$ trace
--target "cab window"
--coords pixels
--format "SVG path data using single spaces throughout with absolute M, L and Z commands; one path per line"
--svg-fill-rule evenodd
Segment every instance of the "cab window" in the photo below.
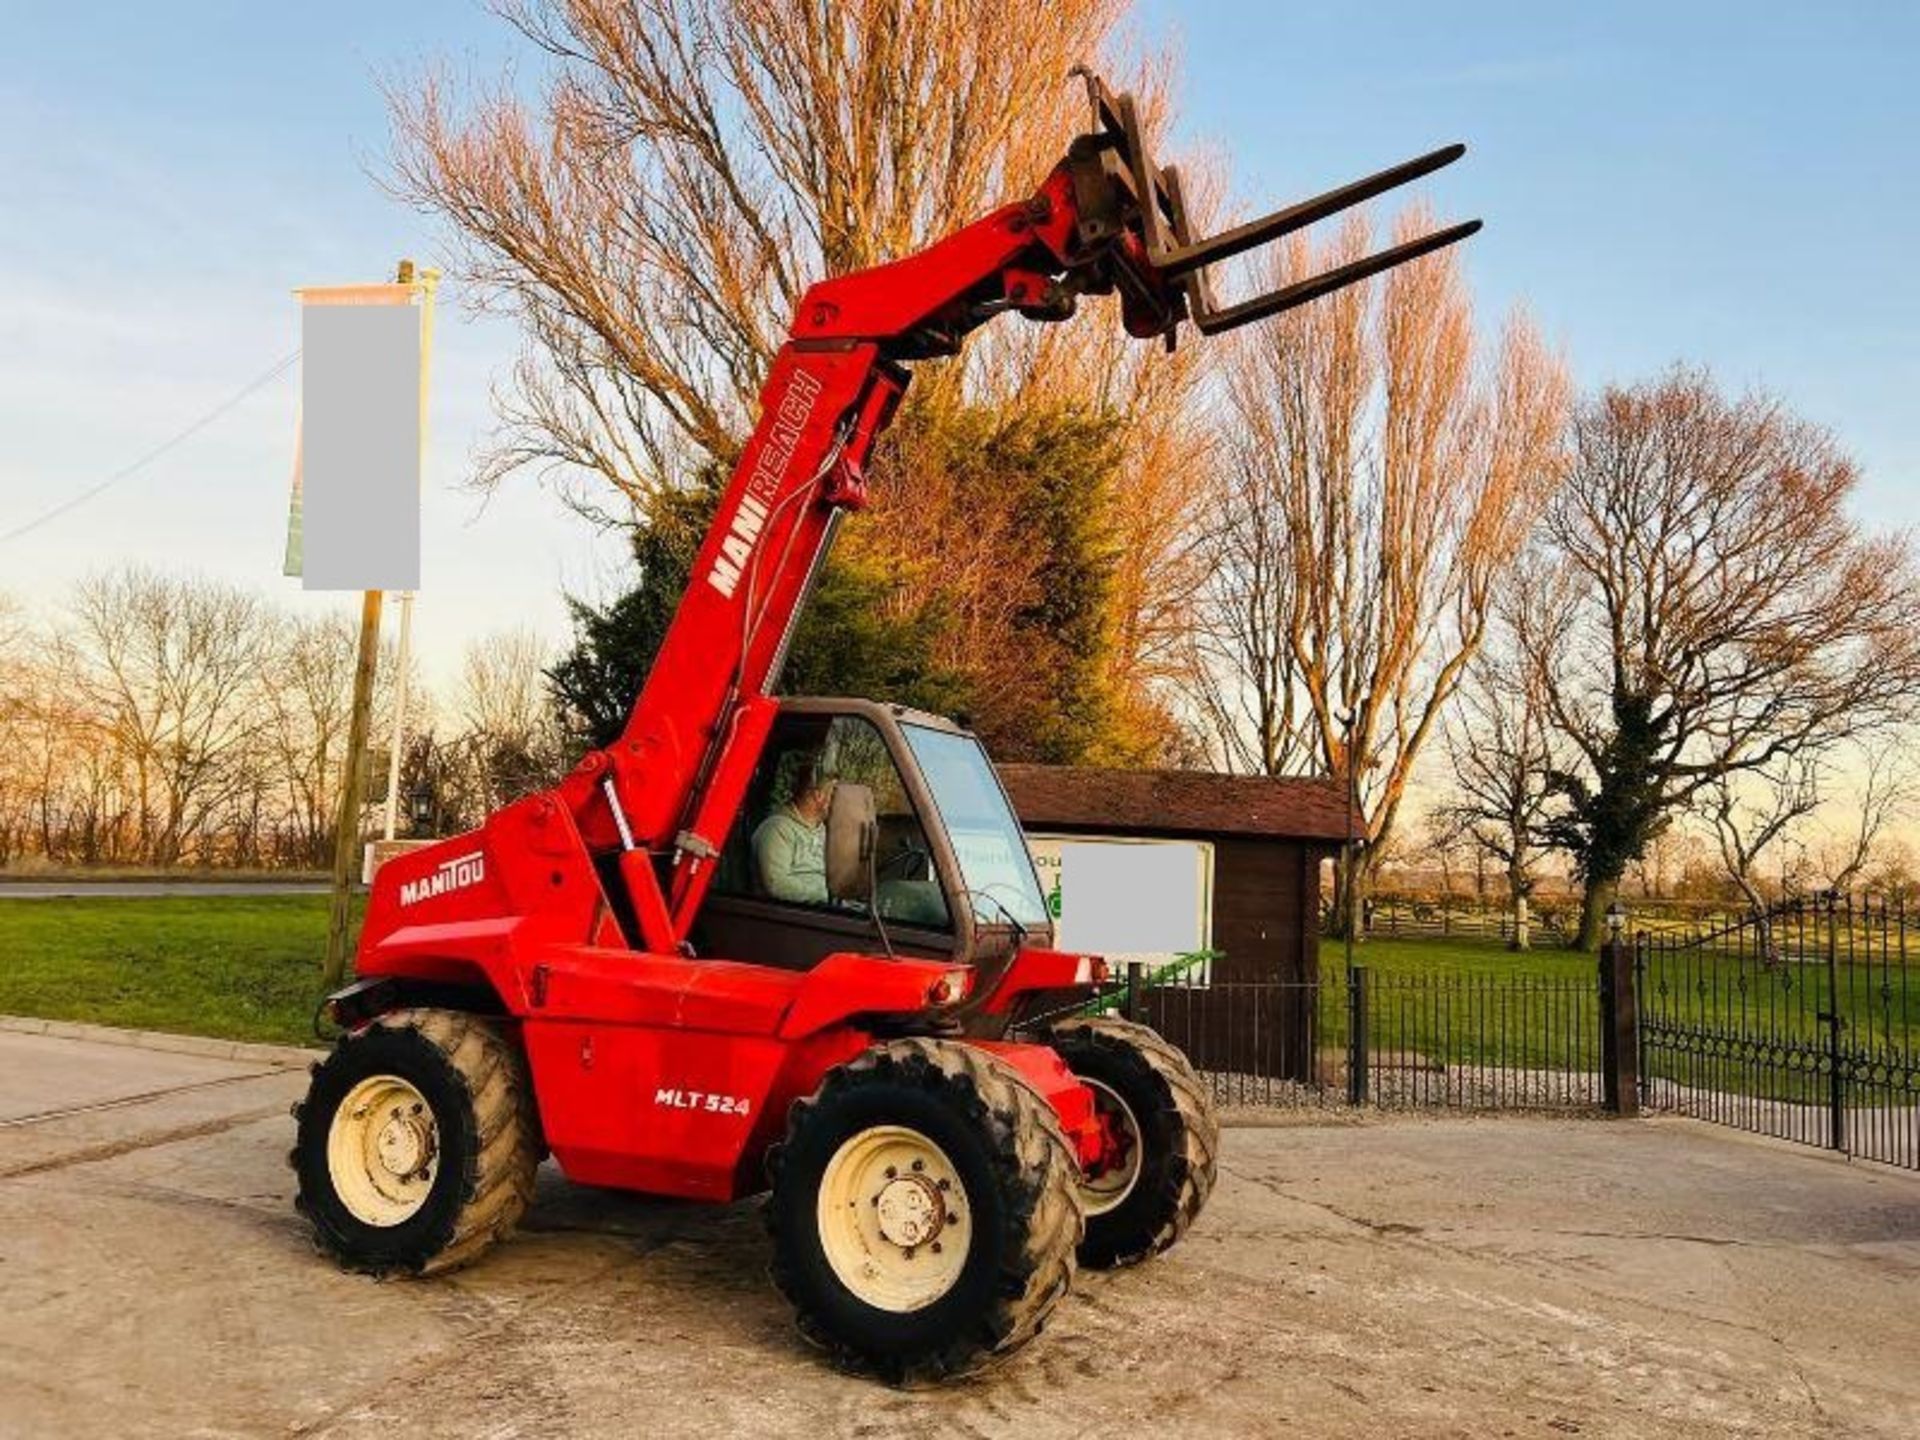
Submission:
M 741 897 L 836 913 L 863 914 L 865 906 L 831 900 L 825 882 L 825 819 L 834 786 L 844 780 L 869 786 L 873 793 L 878 821 L 875 902 L 883 921 L 946 930 L 952 925 L 925 831 L 880 731 L 864 718 L 788 714 L 776 721 L 721 859 L 712 887 L 714 895 Z

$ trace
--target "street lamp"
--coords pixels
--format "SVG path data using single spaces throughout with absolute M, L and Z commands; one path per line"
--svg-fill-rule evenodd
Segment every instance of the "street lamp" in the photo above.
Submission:
M 1604 913 L 1610 941 L 1617 944 L 1620 939 L 1626 919 L 1626 912 L 1619 902 L 1615 899 Z
M 1345 769 L 1346 811 L 1343 888 L 1342 900 L 1345 913 L 1343 922 L 1345 961 L 1350 976 L 1354 966 L 1354 949 L 1363 914 L 1356 885 L 1358 851 L 1355 830 L 1360 804 L 1359 790 L 1360 776 L 1355 753 L 1357 733 L 1362 723 L 1369 697 L 1363 695 L 1335 716 L 1343 731 L 1343 760 Z

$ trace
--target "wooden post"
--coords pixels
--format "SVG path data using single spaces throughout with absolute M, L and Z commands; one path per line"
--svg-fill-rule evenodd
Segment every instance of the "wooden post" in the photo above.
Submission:
M 360 814 L 365 792 L 368 735 L 380 635 L 383 592 L 369 589 L 364 595 L 343 780 L 336 826 L 330 911 L 322 979 L 327 988 L 337 987 L 344 977 L 350 921 L 351 886 L 360 850 Z
M 1599 957 L 1602 1041 L 1603 1103 L 1608 1113 L 1629 1118 L 1639 1114 L 1639 1044 L 1633 943 L 1616 933 L 1603 942 Z

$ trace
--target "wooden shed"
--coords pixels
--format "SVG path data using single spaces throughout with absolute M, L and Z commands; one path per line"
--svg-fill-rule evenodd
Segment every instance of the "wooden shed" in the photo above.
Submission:
M 997 766 L 1024 827 L 1033 834 L 1203 841 L 1213 846 L 1212 943 L 1218 955 L 1206 984 L 1149 995 L 1145 1018 L 1184 1046 L 1199 1067 L 1310 1081 L 1314 1067 L 1313 987 L 1317 985 L 1321 864 L 1345 842 L 1349 812 L 1343 782 L 1329 778 L 1292 779 L 1175 771 L 1142 771 L 1012 764 Z

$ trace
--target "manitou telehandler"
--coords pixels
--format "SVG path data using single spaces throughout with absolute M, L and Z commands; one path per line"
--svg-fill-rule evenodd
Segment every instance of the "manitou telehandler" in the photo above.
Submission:
M 1148 157 L 1132 100 L 1087 77 L 1094 119 L 1038 190 L 912 256 L 808 290 L 762 390 L 762 412 L 697 557 L 690 584 L 620 739 L 587 755 L 556 788 L 503 807 L 479 829 L 389 861 L 375 876 L 352 984 L 326 1001 L 344 1034 L 296 1108 L 298 1201 L 323 1247 L 345 1265 L 376 1273 L 438 1273 L 473 1260 L 521 1220 L 545 1154 L 574 1182 L 723 1203 L 766 1190 L 774 1276 L 806 1334 L 843 1363 L 901 1382 L 961 1373 L 1011 1352 L 1037 1333 L 1081 1265 L 1120 1266 L 1168 1248 L 1201 1210 L 1214 1180 L 1218 1130 L 1206 1089 L 1178 1051 L 1143 1026 L 1084 1014 L 1106 973 L 1100 958 L 1058 952 L 1029 851 L 992 766 L 972 734 L 943 719 L 865 700 L 773 699 L 789 640 L 841 520 L 867 497 L 863 465 L 909 382 L 908 363 L 955 354 L 967 332 L 1007 310 L 1041 322 L 1067 319 L 1080 296 L 1116 293 L 1127 332 L 1171 345 L 1182 320 L 1208 335 L 1282 312 L 1467 236 L 1478 224 L 1458 225 L 1224 309 L 1214 303 L 1206 268 L 1442 167 L 1462 153 L 1456 145 L 1209 239 L 1193 239 L 1177 173 Z

